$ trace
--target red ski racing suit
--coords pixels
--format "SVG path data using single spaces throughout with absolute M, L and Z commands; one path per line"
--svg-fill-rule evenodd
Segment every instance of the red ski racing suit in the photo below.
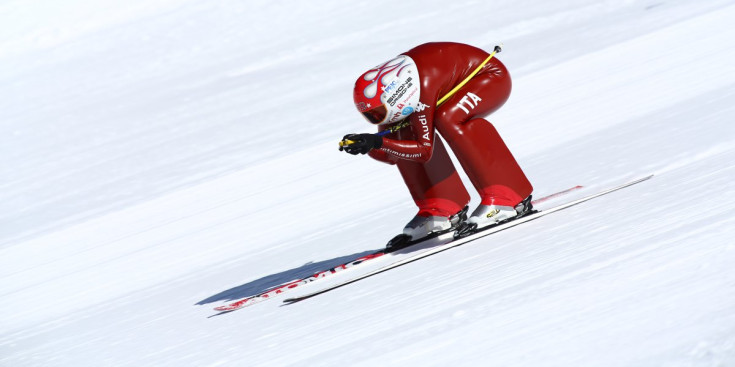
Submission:
M 515 206 L 532 193 L 532 186 L 493 125 L 484 118 L 500 108 L 509 98 L 512 83 L 506 67 L 496 58 L 492 58 L 477 74 L 441 105 L 437 107 L 438 100 L 467 78 L 489 55 L 486 51 L 465 44 L 440 42 L 423 44 L 404 53 L 416 65 L 420 90 L 418 107 L 409 110 L 410 126 L 384 136 L 381 147 L 367 152 L 374 159 L 397 166 L 419 210 L 419 216 L 450 216 L 460 211 L 469 201 L 470 197 L 459 176 L 442 141 L 436 137 L 435 131 L 439 132 L 452 150 L 480 196 L 484 205 Z M 392 126 L 381 124 L 380 131 Z

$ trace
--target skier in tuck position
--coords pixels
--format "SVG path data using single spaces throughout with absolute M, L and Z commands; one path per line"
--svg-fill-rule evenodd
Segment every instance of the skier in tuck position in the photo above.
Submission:
M 378 134 L 347 134 L 340 143 L 340 149 L 354 155 L 366 154 L 379 161 L 396 165 L 420 211 L 405 227 L 403 233 L 389 242 L 388 249 L 403 247 L 429 237 L 455 230 L 455 237 L 462 237 L 494 224 L 524 215 L 531 211 L 532 186 L 493 125 L 484 118 L 501 107 L 509 97 L 511 89 L 511 79 L 505 66 L 496 58 L 481 49 L 466 44 L 441 42 L 423 44 L 369 70 L 359 77 L 354 88 L 354 101 L 357 108 L 370 123 L 378 126 Z M 436 128 L 452 150 L 480 196 L 482 201 L 467 219 L 467 213 L 470 196 L 463 184 L 442 141 L 435 136 Z M 452 95 L 451 91 L 462 84 Z

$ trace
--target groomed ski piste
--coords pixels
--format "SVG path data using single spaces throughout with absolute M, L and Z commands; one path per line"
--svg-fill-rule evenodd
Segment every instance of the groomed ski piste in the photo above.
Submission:
M 0 366 L 327 366 L 340 365 L 377 366 L 724 366 L 735 365 L 735 182 L 735 48 L 735 4 L 731 1 L 640 1 L 346 2 L 196 1 L 170 0 L 94 1 L 11 0 L 0 3 L 0 358 Z M 509 102 L 490 117 L 541 196 L 582 184 L 581 196 L 652 173 L 653 179 L 290 305 L 277 298 L 233 312 L 219 314 L 212 308 L 332 267 L 381 248 L 416 212 L 396 168 L 337 151 L 337 142 L 345 133 L 373 131 L 352 106 L 353 80 L 366 69 L 421 43 L 438 40 L 464 42 L 489 50 L 503 42 L 500 58 L 508 67 L 515 85 Z

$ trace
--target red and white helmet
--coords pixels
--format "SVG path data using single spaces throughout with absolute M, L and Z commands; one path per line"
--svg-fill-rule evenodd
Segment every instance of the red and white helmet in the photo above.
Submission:
M 366 118 L 370 122 L 377 125 L 382 125 L 394 123 L 403 119 L 414 112 L 419 103 L 420 93 L 420 81 L 417 67 L 415 63 L 409 56 L 401 55 L 366 72 L 356 80 L 353 97 L 356 107 Z

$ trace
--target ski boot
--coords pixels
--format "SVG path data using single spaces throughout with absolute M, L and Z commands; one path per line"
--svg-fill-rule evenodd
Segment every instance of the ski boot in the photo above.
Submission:
M 387 243 L 385 252 L 390 253 L 402 249 L 419 242 L 433 238 L 457 229 L 467 218 L 467 214 L 469 207 L 465 206 L 461 211 L 449 217 L 435 216 L 426 217 L 417 215 L 404 227 L 403 233 L 396 236 Z
M 465 222 L 459 225 L 454 235 L 454 239 L 462 238 L 494 225 L 500 224 L 505 222 L 525 216 L 534 212 L 533 207 L 531 202 L 532 196 L 529 196 L 514 207 L 495 205 L 480 205 Z

